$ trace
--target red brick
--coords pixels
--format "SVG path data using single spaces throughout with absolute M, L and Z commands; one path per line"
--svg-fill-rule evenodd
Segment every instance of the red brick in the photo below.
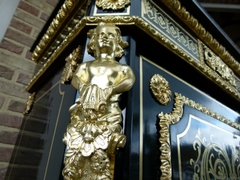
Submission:
M 2 131 L 1 129 L 0 134 L 0 143 L 11 144 L 13 144 L 13 146 L 16 142 L 18 136 L 18 132 L 14 132 Z
M 46 2 L 53 6 L 54 7 L 57 5 L 58 1 L 59 0 L 47 0 Z
M 10 161 L 13 150 L 14 149 L 2 147 L 0 149 L 0 162 L 9 162 Z
M 30 33 L 32 29 L 33 28 L 24 23 L 17 20 L 18 19 L 13 18 L 10 24 L 10 26 L 15 28 L 25 33 L 30 34 Z
M 20 73 L 18 77 L 17 82 L 22 84 L 27 85 L 29 82 L 31 78 L 29 77 L 31 76 L 21 73 Z
M 0 165 L 0 180 L 4 180 L 5 175 L 7 171 L 8 166 Z
M 34 42 L 34 39 L 33 39 L 26 35 L 20 33 L 16 31 L 11 29 L 7 29 L 5 36 L 13 40 L 15 40 L 15 41 L 28 46 L 29 47 L 31 47 Z
M 22 122 L 22 118 L 17 116 L 12 115 L 3 113 L 0 113 L 0 125 L 9 127 L 18 128 L 18 130 L 21 126 Z
M 1 81 L 0 79 L 0 92 L 6 94 L 13 96 L 22 98 L 27 100 L 27 99 L 29 95 L 30 94 L 25 91 L 25 87 L 20 86 L 7 82 Z
M 16 9 L 15 13 L 15 17 L 16 17 L 24 21 L 25 22 L 26 22 L 40 29 L 42 29 L 45 23 L 44 22 L 44 21 L 39 18 L 35 16 L 33 16 L 30 14 L 20 9 Z M 33 0 L 35 1 L 37 0 Z
M 23 1 L 20 1 L 19 6 L 18 7 L 23 10 L 33 15 L 38 16 L 39 12 L 39 10 L 38 9 Z
M 40 19 L 45 20 L 43 21 L 47 21 L 49 17 L 49 15 L 43 12 L 40 17 Z
M 26 103 L 20 102 L 13 100 L 11 100 L 9 104 L 8 109 L 9 110 L 16 112 L 20 112 L 20 113 L 24 112 L 26 105 Z
M 38 67 L 37 71 L 42 66 L 37 64 L 32 61 L 27 60 L 20 56 L 13 55 L 10 53 L 3 51 L 0 50 L 0 63 L 7 65 L 16 69 L 17 69 L 21 70 L 25 72 L 25 71 L 32 74 L 37 72 L 36 69 L 36 67 Z
M 33 52 L 28 51 L 27 50 L 26 55 L 25 57 L 30 60 L 33 60 L 31 59 L 32 53 Z
M 5 100 L 5 98 L 0 96 L 0 108 L 1 108 Z M 1 124 L 1 120 L 0 122 Z M 1 118 L 0 117 L 0 119 L 1 119 Z
M 21 54 L 23 52 L 24 48 L 21 46 L 15 44 L 6 40 L 2 40 L 1 45 L 0 43 L 0 48 L 5 49 L 9 51 L 17 54 Z
M 13 76 L 14 72 L 14 71 L 4 66 L 0 65 L 0 77 L 2 77 L 6 79 L 11 80 Z

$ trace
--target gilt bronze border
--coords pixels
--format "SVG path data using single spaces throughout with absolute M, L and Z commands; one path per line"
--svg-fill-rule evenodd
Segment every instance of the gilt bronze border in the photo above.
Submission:
M 200 104 L 199 104 L 192 100 L 182 95 L 175 92 L 175 101 L 173 110 L 171 113 L 167 113 L 165 114 L 161 112 L 158 116 L 160 120 L 159 123 L 160 129 L 159 134 L 160 132 L 160 137 L 159 141 L 161 145 L 160 146 L 161 155 L 160 156 L 161 165 L 160 169 L 162 173 L 160 179 L 171 179 L 172 177 L 172 173 L 171 154 L 170 133 L 170 128 L 169 130 L 170 125 L 175 124 L 181 120 L 183 113 L 183 109 L 184 105 L 187 105 L 197 110 L 218 120 L 236 129 L 240 130 L 240 125 L 232 121 L 221 115 L 220 115 L 204 106 Z
M 147 34 L 153 38 L 158 42 L 183 59 L 194 67 L 202 73 L 229 93 L 233 95 L 236 99 L 240 100 L 240 93 L 232 86 L 227 82 L 218 74 L 205 64 L 197 62 L 191 55 L 187 54 L 184 50 L 173 43 L 163 34 L 158 32 L 154 28 L 141 18 L 134 16 L 99 16 L 95 17 L 85 17 L 80 20 L 75 26 L 72 30 L 59 45 L 54 51 L 47 61 L 45 62 L 43 66 L 30 81 L 26 88 L 27 91 L 30 91 L 32 87 L 50 66 L 54 62 L 55 62 L 64 50 L 77 36 L 86 26 L 96 26 L 100 22 L 113 23 L 119 26 L 134 26 L 143 31 Z M 201 53 L 199 51 L 200 55 L 201 57 Z

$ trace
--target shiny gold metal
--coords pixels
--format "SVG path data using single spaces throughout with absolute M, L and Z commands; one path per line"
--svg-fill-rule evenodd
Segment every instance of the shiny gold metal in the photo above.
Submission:
M 35 93 L 30 94 L 27 101 L 26 106 L 26 107 L 23 113 L 24 115 L 29 114 L 31 110 L 35 100 L 35 94 L 37 93 L 33 92 Z
M 83 1 L 75 0 L 65 0 L 64 4 L 63 4 L 44 35 L 37 46 L 36 47 L 32 54 L 32 60 L 36 62 L 45 63 L 50 56 L 51 56 L 53 52 L 58 46 L 65 38 L 70 32 L 69 30 L 73 29 L 77 22 L 85 15 L 86 11 L 87 8 L 91 1 L 92 0 L 81 0 Z
M 68 126 L 63 141 L 66 144 L 67 148 L 65 155 L 65 166 L 62 173 L 63 173 L 64 179 L 107 179 L 112 180 L 114 174 L 115 154 L 117 149 L 125 145 L 126 138 L 122 133 L 122 129 L 121 125 L 122 119 L 121 114 L 121 110 L 118 104 L 119 96 L 124 92 L 129 90 L 132 86 L 135 80 L 133 72 L 129 66 L 120 63 L 116 61 L 116 58 L 120 58 L 124 53 L 123 49 L 129 44 L 122 40 L 119 28 L 112 24 L 99 23 L 97 27 L 89 31 L 88 36 L 90 39 L 88 46 L 88 52 L 94 56 L 95 60 L 83 63 L 79 65 L 74 74 L 71 82 L 74 87 L 78 90 L 79 94 L 75 104 L 69 108 L 71 115 L 71 122 Z
M 183 105 L 187 105 L 214 118 L 236 129 L 240 130 L 240 125 L 214 112 L 206 107 L 203 106 L 191 100 L 180 94 L 176 93 L 175 94 L 175 100 L 174 107 L 172 112 L 168 114 L 164 114 L 161 112 L 158 116 L 160 120 L 159 122 L 160 128 L 160 132 L 159 130 L 160 137 L 159 141 L 161 145 L 160 144 L 160 149 L 161 153 L 160 158 L 161 164 L 160 169 L 162 173 L 160 179 L 164 180 L 165 179 L 171 179 L 172 177 L 172 171 L 171 156 L 170 135 L 170 131 L 169 126 L 172 124 L 176 124 L 181 118 L 183 114 Z
M 240 76 L 240 65 L 230 54 L 215 38 L 199 23 L 197 19 L 192 16 L 186 9 L 186 8 L 182 6 L 180 1 L 178 0 L 162 0 L 163 3 L 169 7 L 171 11 L 175 13 L 187 26 L 191 28 L 196 35 L 207 45 L 229 66 L 233 70 Z
M 61 83 L 63 84 L 67 83 L 72 80 L 73 74 L 75 71 L 77 67 L 78 63 L 82 57 L 83 51 L 82 53 L 82 48 L 83 47 L 79 46 L 65 59 L 66 62 L 65 67 L 63 71 L 61 79 Z
M 193 167 L 194 168 L 194 172 L 193 179 L 239 179 L 240 177 L 240 169 L 239 154 L 240 156 L 239 147 L 239 136 L 235 135 L 232 134 L 232 135 L 234 139 L 238 139 L 237 145 L 231 147 L 231 146 L 224 145 L 217 142 L 213 142 L 213 138 L 214 136 L 212 135 L 208 138 L 202 136 L 200 129 L 198 129 L 198 133 L 195 135 L 196 139 L 193 144 L 193 147 L 197 154 L 197 158 L 195 159 L 191 158 L 190 163 Z
M 125 8 L 125 6 L 129 5 L 130 4 L 130 0 L 96 0 L 96 5 L 101 8 L 103 9 L 107 9 L 118 10 Z
M 206 62 L 212 69 L 220 74 L 222 78 L 229 82 L 232 86 L 236 87 L 235 77 L 233 72 L 223 61 L 206 46 L 204 46 L 204 50 L 205 60 Z
M 161 44 L 183 59 L 199 71 L 225 90 L 227 92 L 240 101 L 240 94 L 238 90 L 240 90 L 230 85 L 228 81 L 224 80 L 218 73 L 214 71 L 208 66 L 204 63 L 200 63 L 194 59 L 186 52 L 173 43 L 165 36 L 157 31 L 149 24 L 142 19 L 138 17 L 134 16 L 98 16 L 94 17 L 85 17 L 80 20 L 74 27 L 71 31 L 65 38 L 65 40 L 60 43 L 53 53 L 49 58 L 44 64 L 43 66 L 37 73 L 30 81 L 25 90 L 30 91 L 32 87 L 50 66 L 60 55 L 65 48 L 72 42 L 83 29 L 86 26 L 95 26 L 100 22 L 113 23 L 117 25 L 135 26 L 143 31 L 154 39 Z M 202 49 L 202 42 L 198 39 L 198 49 L 199 55 L 201 58 L 203 52 Z M 235 69 L 239 67 L 236 64 L 234 71 L 237 72 Z
M 171 93 L 172 93 L 168 82 L 165 78 L 158 74 L 154 74 L 150 80 L 150 88 L 153 94 L 157 100 L 157 101 L 163 105 L 167 105 L 171 100 Z

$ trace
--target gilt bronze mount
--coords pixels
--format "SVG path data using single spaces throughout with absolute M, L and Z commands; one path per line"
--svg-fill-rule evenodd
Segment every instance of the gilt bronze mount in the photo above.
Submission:
M 119 28 L 112 24 L 99 23 L 97 27 L 89 31 L 88 34 L 90 41 L 87 47 L 89 53 L 93 55 L 95 59 L 89 62 L 85 62 L 79 65 L 72 77 L 71 83 L 78 91 L 79 95 L 74 105 L 70 107 L 69 111 L 71 114 L 71 122 L 68 126 L 63 141 L 66 144 L 67 148 L 65 155 L 65 166 L 62 172 L 64 179 L 68 180 L 91 179 L 113 179 L 114 175 L 115 155 L 117 149 L 124 146 L 127 138 L 122 133 L 121 121 L 122 122 L 121 110 L 118 103 L 121 93 L 128 91 L 132 86 L 135 80 L 135 77 L 131 68 L 127 65 L 123 65 L 116 61 L 116 58 L 120 58 L 124 53 L 123 49 L 129 44 L 122 40 Z

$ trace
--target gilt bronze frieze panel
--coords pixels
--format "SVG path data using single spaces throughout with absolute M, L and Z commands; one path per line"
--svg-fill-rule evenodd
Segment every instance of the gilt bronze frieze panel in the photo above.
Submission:
M 182 27 L 166 13 L 159 7 L 157 6 L 149 0 L 143 0 L 142 13 L 142 18 L 152 26 L 157 31 L 162 34 L 170 41 L 175 44 L 184 51 L 191 56 L 194 60 L 199 61 L 199 58 L 197 44 L 197 40 L 193 37 Z
M 186 8 L 187 7 L 182 6 L 181 2 L 178 0 L 162 0 L 163 3 L 174 13 L 178 16 L 181 21 L 185 23 L 188 27 L 192 29 L 193 31 L 198 37 L 200 39 L 209 47 L 220 57 L 221 57 L 224 62 L 232 69 L 237 72 L 238 76 L 240 73 L 240 65 L 238 61 L 227 51 L 225 47 L 220 44 L 217 39 L 215 39 L 214 35 L 210 34 L 208 31 L 207 27 L 203 27 L 199 20 L 194 17 Z

